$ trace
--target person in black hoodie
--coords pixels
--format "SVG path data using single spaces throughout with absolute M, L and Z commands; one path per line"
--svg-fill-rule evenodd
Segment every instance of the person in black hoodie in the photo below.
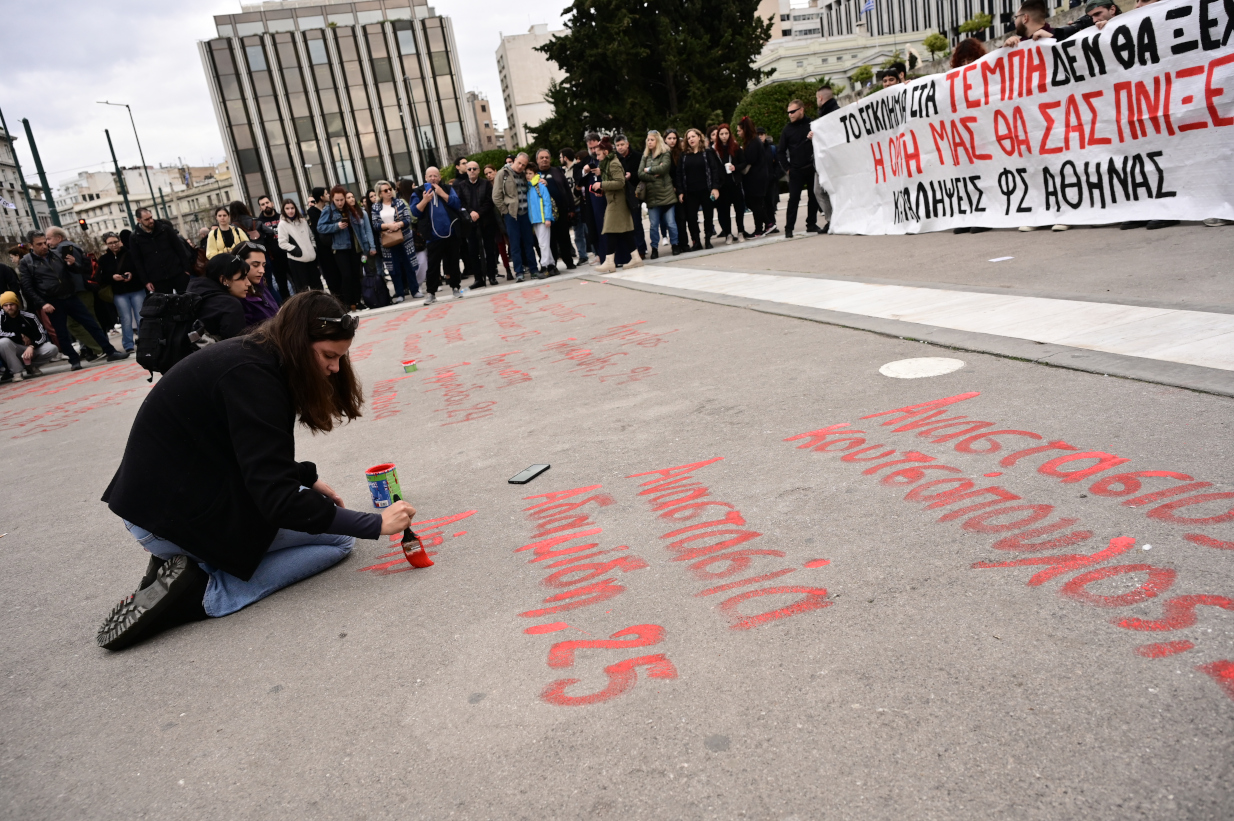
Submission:
M 754 219 L 754 231 L 752 236 L 761 236 L 765 233 L 767 221 L 765 213 L 766 191 L 768 183 L 768 165 L 766 151 L 753 123 L 748 116 L 742 118 L 738 126 L 741 137 L 746 171 L 740 175 L 739 180 L 743 190 L 745 203 L 748 204 Z
M 819 233 L 829 233 L 833 210 L 830 196 L 820 184 L 816 174 L 813 189 L 825 224 L 819 229 Z M 830 86 L 823 86 L 815 93 L 819 118 L 824 117 L 838 111 L 840 107 Z
M 168 293 L 186 293 L 190 270 L 194 261 L 189 259 L 187 247 L 170 222 L 155 219 L 154 214 L 147 208 L 139 208 L 136 213 L 137 225 L 126 245 L 129 259 L 133 271 L 150 292 Z
M 108 251 L 98 258 L 101 282 L 111 286 L 115 308 L 119 318 L 124 349 L 131 352 L 135 349 L 134 334 L 140 327 L 140 314 L 147 292 L 144 281 L 133 270 L 125 240 L 131 240 L 132 233 L 126 229 L 119 236 L 111 232 L 106 233 L 103 238 Z
M 228 615 L 280 589 L 322 571 L 347 557 L 356 538 L 374 539 L 410 528 L 415 509 L 406 502 L 395 502 L 379 514 L 348 510 L 337 493 L 319 477 L 314 463 L 296 461 L 295 423 L 321 434 L 360 416 L 363 397 L 347 355 L 359 322 L 333 296 L 310 290 L 290 298 L 276 316 L 250 335 L 210 345 L 178 362 L 156 383 L 137 412 L 120 466 L 102 498 L 152 558 L 137 591 L 115 606 L 96 635 L 99 646 L 118 651 L 179 623 Z
M 259 214 L 253 219 L 260 234 L 259 243 L 265 247 L 267 259 L 267 283 L 273 281 L 278 301 L 284 301 L 293 294 L 289 287 L 287 255 L 278 244 L 278 225 L 282 218 L 269 196 L 263 195 L 259 200 Z
M 23 375 L 30 377 L 43 375 L 37 366 L 60 356 L 57 347 L 51 342 L 45 329 L 34 314 L 21 310 L 17 295 L 13 290 L 0 294 L 0 359 L 3 363 L 6 374 L 4 381 L 22 381 Z
M 336 267 L 334 263 L 331 237 L 317 232 L 317 227 L 322 211 L 328 203 L 326 197 L 327 189 L 323 187 L 314 187 L 312 191 L 308 207 L 305 212 L 314 240 L 316 253 L 316 261 L 323 279 L 332 294 L 338 295 L 341 291 L 341 285 Z
M 236 255 L 229 253 L 215 255 L 207 264 L 205 274 L 190 281 L 188 292 L 201 298 L 196 315 L 210 335 L 217 340 L 227 339 L 241 335 L 247 326 L 243 302 L 250 292 L 250 283 L 248 279 L 249 264 Z
M 627 137 L 622 134 L 618 134 L 613 139 L 614 148 L 624 170 L 628 192 L 626 197 L 634 223 L 634 234 L 640 257 L 647 259 L 646 236 L 643 228 L 642 215 L 642 201 L 637 199 L 635 193 L 639 180 L 638 173 L 642 155 L 640 151 L 633 151 Z
M 784 236 L 792 238 L 801 190 L 806 189 L 808 200 L 806 232 L 818 232 L 817 220 L 819 206 L 814 194 L 814 180 L 815 172 L 811 127 L 805 116 L 805 107 L 801 100 L 793 99 L 786 108 L 790 119 L 781 132 L 777 158 L 788 174 L 788 200 L 786 208 Z

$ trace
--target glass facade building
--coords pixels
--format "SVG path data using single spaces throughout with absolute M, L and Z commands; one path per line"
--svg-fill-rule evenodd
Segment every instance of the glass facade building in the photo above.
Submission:
M 420 0 L 373 0 L 366 2 L 324 4 L 307 0 L 287 0 L 242 7 L 242 13 L 214 17 L 218 37 L 199 44 L 217 118 L 240 195 L 252 208 L 263 193 L 278 201 L 286 197 L 304 205 L 311 187 L 341 184 L 360 194 L 380 179 L 422 178 L 425 167 L 442 165 L 466 151 L 476 138 L 464 109 L 464 93 L 451 22 Z

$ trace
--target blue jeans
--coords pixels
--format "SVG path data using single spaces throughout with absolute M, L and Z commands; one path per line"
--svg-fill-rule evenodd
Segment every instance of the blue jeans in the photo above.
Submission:
M 113 295 L 113 301 L 120 320 L 122 335 L 122 346 L 127 351 L 134 350 L 134 331 L 139 330 L 140 322 L 140 313 L 146 297 L 146 291 L 142 289 L 133 292 Z
M 389 251 L 391 259 L 386 269 L 390 276 L 395 289 L 395 296 L 406 296 L 408 284 L 412 286 L 413 291 L 416 290 L 416 274 L 414 261 L 409 258 L 404 245 L 400 245 L 385 250 Z
M 125 520 L 125 526 L 146 551 L 162 559 L 183 555 L 193 558 L 210 577 L 203 600 L 205 612 L 213 618 L 229 615 L 283 588 L 321 572 L 344 559 L 354 546 L 355 537 L 324 534 L 310 534 L 284 529 L 280 529 L 251 578 L 245 581 L 198 560 L 175 544 Z
M 504 224 L 506 228 L 509 252 L 515 273 L 520 275 L 531 270 L 538 270 L 535 253 L 536 243 L 529 217 L 521 214 L 517 219 L 503 213 Z
M 660 243 L 660 226 L 664 225 L 673 247 L 678 246 L 678 229 L 676 224 L 675 209 L 673 205 L 648 207 L 651 244 L 652 248 L 658 248 Z
M 574 237 L 578 258 L 580 262 L 586 261 L 588 254 L 587 225 L 580 219 L 573 227 L 574 233 Z

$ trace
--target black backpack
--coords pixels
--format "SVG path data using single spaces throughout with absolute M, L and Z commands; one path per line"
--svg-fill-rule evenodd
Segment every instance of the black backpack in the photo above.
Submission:
M 165 373 L 179 361 L 199 348 L 191 338 L 201 297 L 195 294 L 174 294 L 152 293 L 146 299 L 141 310 L 141 317 L 136 352 L 137 363 L 150 372 L 150 382 L 155 373 Z

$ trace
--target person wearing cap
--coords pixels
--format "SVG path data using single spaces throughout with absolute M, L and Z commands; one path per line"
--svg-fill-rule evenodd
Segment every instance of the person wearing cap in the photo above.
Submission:
M 12 290 L 0 294 L 0 356 L 8 372 L 7 377 L 3 381 L 20 381 L 26 376 L 38 376 L 42 374 L 37 365 L 59 358 L 59 351 L 56 345 L 50 342 L 47 332 L 34 314 L 21 310 L 17 295 Z
M 350 553 L 356 538 L 373 539 L 409 528 L 416 509 L 399 501 L 377 513 L 349 510 L 335 491 L 320 478 L 315 464 L 296 460 L 296 422 L 314 433 L 326 433 L 361 415 L 363 396 L 347 355 L 359 323 L 334 296 L 309 289 L 288 299 L 277 314 L 250 334 L 209 345 L 176 363 L 150 390 L 135 417 L 119 467 L 102 497 L 151 559 L 135 593 L 121 600 L 105 618 L 95 642 L 110 651 L 125 648 L 178 624 L 227 615 L 340 562 Z

